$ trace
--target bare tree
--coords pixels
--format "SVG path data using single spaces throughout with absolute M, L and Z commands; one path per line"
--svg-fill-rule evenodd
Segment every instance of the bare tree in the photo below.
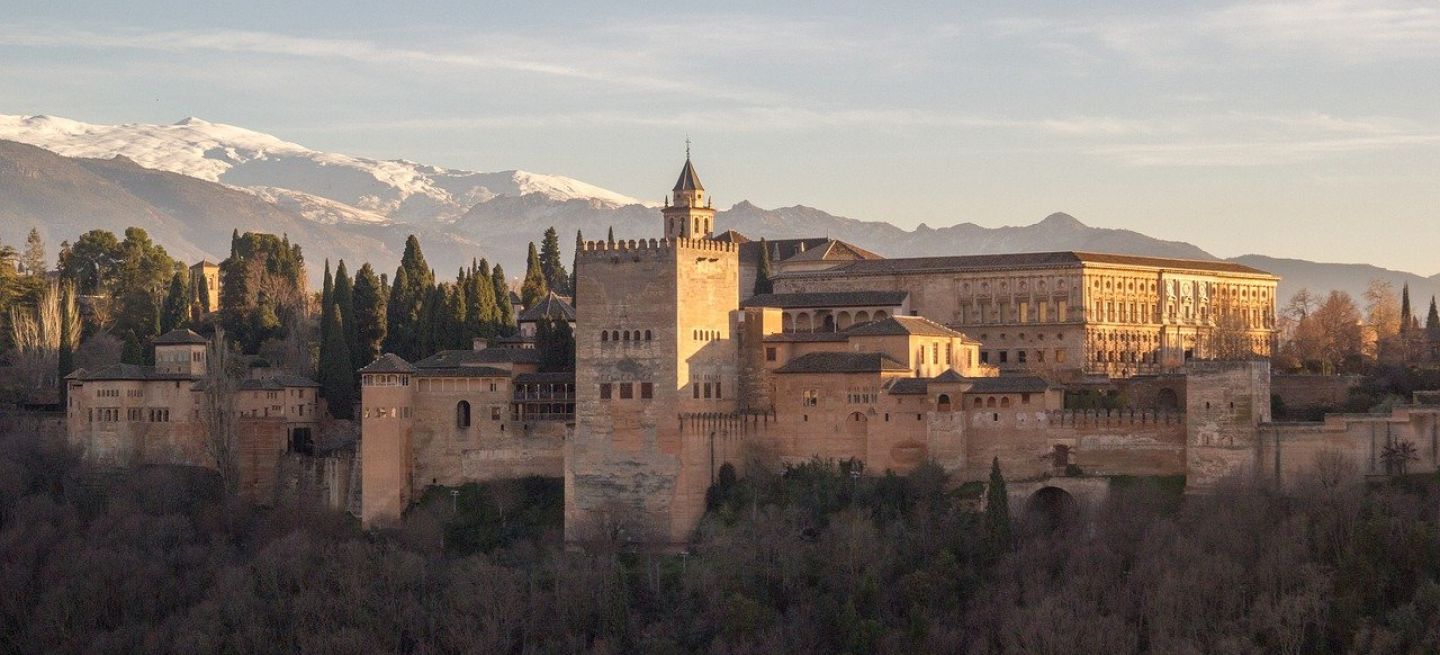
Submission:
M 238 386 L 238 372 L 234 370 L 239 364 L 233 360 L 229 346 L 222 328 L 217 328 L 207 352 L 208 359 L 206 372 L 201 381 L 200 415 L 208 454 L 221 477 L 226 493 L 233 494 L 237 492 L 239 475 L 238 466 L 239 455 L 237 418 L 234 401 Z
M 12 359 L 17 363 L 26 384 L 31 389 L 48 390 L 58 388 L 58 363 L 61 344 L 68 337 L 70 344 L 78 343 L 79 329 L 72 284 L 52 281 L 42 289 L 34 307 L 13 306 L 10 310 L 10 327 L 14 350 Z
M 1419 459 L 1418 452 L 1413 442 L 1402 440 L 1394 440 L 1384 446 L 1381 453 L 1381 458 L 1386 468 L 1387 473 L 1393 475 L 1406 475 L 1409 463 Z

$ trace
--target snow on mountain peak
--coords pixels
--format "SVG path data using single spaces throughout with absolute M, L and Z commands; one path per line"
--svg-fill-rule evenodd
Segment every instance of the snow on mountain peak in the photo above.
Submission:
M 377 218 L 402 222 L 455 219 L 474 205 L 500 195 L 540 194 L 551 201 L 585 200 L 609 207 L 640 204 L 638 200 L 569 178 L 515 170 L 490 173 L 441 168 L 404 160 L 378 160 L 313 150 L 271 135 L 191 116 L 170 125 L 126 124 L 101 126 L 53 116 L 0 116 L 0 137 L 44 148 L 65 156 L 103 159 L 121 155 L 144 167 L 167 171 L 247 189 L 275 202 L 283 198 L 310 208 L 321 221 L 374 222 Z

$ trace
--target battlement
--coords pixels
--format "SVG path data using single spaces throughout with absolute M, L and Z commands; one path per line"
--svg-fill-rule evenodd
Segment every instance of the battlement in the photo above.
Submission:
M 1073 409 L 1069 410 L 1052 410 L 1047 412 L 1047 424 L 1056 427 L 1069 426 L 1073 427 L 1084 426 L 1132 426 L 1181 425 L 1185 424 L 1185 413 L 1176 411 L 1133 409 L 1105 409 L 1087 410 Z
M 611 256 L 621 253 L 631 253 L 640 254 L 654 252 L 668 252 L 682 249 L 718 252 L 738 252 L 738 244 L 707 239 L 695 239 L 679 238 L 673 239 L 664 238 L 660 239 L 649 239 L 605 241 L 586 241 L 581 245 L 579 257 Z

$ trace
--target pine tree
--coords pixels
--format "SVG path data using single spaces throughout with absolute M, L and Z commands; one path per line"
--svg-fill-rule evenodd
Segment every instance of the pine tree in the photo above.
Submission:
M 558 243 L 558 236 L 554 227 L 549 227 L 543 234 L 542 243 L 539 254 L 539 262 L 548 289 L 562 295 L 570 296 L 570 276 L 563 264 L 562 256 Z
M 46 260 L 44 243 L 37 228 L 32 227 L 27 237 L 27 243 L 22 260 L 25 273 L 30 276 L 40 276 L 46 272 Z
M 356 350 L 351 353 L 352 367 L 358 369 L 378 358 L 386 335 L 387 328 L 386 321 L 387 317 L 383 294 L 383 282 L 375 273 L 370 264 L 366 263 L 356 272 L 353 290 L 354 316 L 356 341 L 357 345 Z
M 188 281 L 185 268 L 179 266 L 172 277 L 168 291 L 163 304 L 160 329 L 161 334 L 183 326 L 187 323 L 189 316 L 189 306 Z
M 501 336 L 511 334 L 516 324 L 516 317 L 508 283 L 502 267 L 497 262 L 492 273 L 492 280 L 496 298 L 497 310 L 496 335 Z
M 773 286 L 771 266 L 772 263 L 769 249 L 763 237 L 760 242 L 760 249 L 761 253 L 757 269 L 753 291 L 755 295 L 773 293 Z
M 332 416 L 342 419 L 353 419 L 354 385 L 354 377 L 338 310 L 332 302 L 322 310 L 322 329 L 321 358 L 319 369 L 320 384 Z
M 523 306 L 528 309 L 532 307 L 547 295 L 550 290 L 534 243 L 530 242 L 527 258 L 527 268 L 520 292 Z
M 986 504 L 984 519 L 988 546 L 992 555 L 999 555 L 1010 550 L 1013 540 L 1013 530 L 1009 508 L 1009 501 L 1004 478 L 997 457 L 992 460 L 992 465 L 986 497 Z

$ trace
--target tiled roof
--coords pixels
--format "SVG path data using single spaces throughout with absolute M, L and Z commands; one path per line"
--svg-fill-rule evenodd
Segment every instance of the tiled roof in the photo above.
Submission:
M 824 243 L 813 247 L 809 246 L 782 261 L 786 262 L 875 260 L 884 259 L 879 255 L 842 241 L 827 239 Z
M 845 334 L 837 332 L 818 332 L 808 333 L 802 332 L 800 333 L 783 333 L 767 335 L 763 338 L 763 342 L 843 342 L 849 340 Z
M 122 380 L 172 380 L 179 381 L 200 379 L 197 375 L 174 373 L 163 373 L 156 371 L 154 367 L 120 363 L 103 367 L 92 371 L 82 369 L 67 377 L 67 379 L 77 379 L 83 381 Z
M 927 393 L 928 385 L 929 380 L 924 378 L 896 378 L 887 389 L 888 393 L 898 395 L 922 395 Z
M 514 377 L 515 384 L 524 384 L 528 383 L 532 384 L 541 383 L 562 384 L 566 383 L 573 384 L 575 381 L 575 372 L 547 372 L 543 373 L 531 373 L 519 374 Z
M 286 388 L 303 387 L 317 388 L 321 386 L 318 383 L 302 376 L 287 374 L 278 374 L 262 378 L 252 378 L 241 381 L 238 387 L 242 390 L 278 390 Z
M 417 367 L 414 375 L 422 377 L 509 377 L 512 372 L 506 369 L 488 366 L 458 366 L 454 367 Z
M 833 292 L 782 293 L 761 294 L 753 296 L 741 302 L 741 307 L 776 307 L 781 309 L 867 306 L 898 307 L 904 303 L 909 294 L 905 291 L 841 291 Z
M 378 358 L 373 362 L 362 368 L 358 372 L 367 373 L 413 373 L 416 368 L 397 355 L 390 353 L 385 353 Z
M 418 369 L 435 368 L 445 368 L 502 363 L 538 363 L 540 359 L 539 351 L 534 349 L 516 348 L 486 348 L 481 350 L 445 350 L 416 362 L 414 366 Z
M 688 156 L 673 191 L 703 190 L 703 186 L 700 182 L 692 164 Z
M 947 370 L 939 375 L 934 377 L 933 380 L 938 383 L 962 383 L 968 381 L 952 368 Z
M 732 229 L 713 236 L 710 238 L 715 241 L 739 244 L 744 244 L 753 241 L 741 233 Z
M 1050 384 L 1042 378 L 1034 376 L 1001 376 L 999 377 L 981 377 L 968 379 L 974 384 L 968 393 L 1032 393 L 1043 392 L 1050 388 Z
M 1077 267 L 1085 263 L 1122 265 L 1185 270 L 1194 270 L 1271 276 L 1271 274 L 1251 267 L 1219 260 L 1193 260 L 1118 254 L 1063 251 L 1059 252 L 1025 253 L 863 260 L 837 266 L 822 272 L 787 273 L 783 275 L 873 275 L 976 270 L 1001 270 L 1021 268 L 1052 268 Z
M 543 319 L 558 319 L 571 322 L 575 321 L 575 310 L 565 299 L 551 290 L 545 297 L 537 301 L 533 307 L 529 307 L 518 317 L 517 322 L 537 322 Z
M 926 318 L 917 316 L 892 316 L 882 320 L 863 323 L 845 330 L 844 334 L 851 336 L 919 336 L 965 338 L 965 335 Z
M 178 328 L 170 331 L 153 339 L 153 343 L 159 345 L 176 345 L 195 344 L 202 345 L 207 344 L 210 342 L 200 335 L 186 328 Z
M 827 352 L 808 353 L 791 360 L 774 372 L 779 373 L 864 373 L 888 371 L 909 371 L 908 367 L 882 353 Z

